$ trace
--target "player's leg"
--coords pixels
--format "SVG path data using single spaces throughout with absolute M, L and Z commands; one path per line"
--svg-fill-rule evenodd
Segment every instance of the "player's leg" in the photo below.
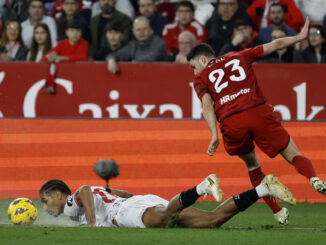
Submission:
M 198 185 L 192 188 L 177 195 L 170 200 L 169 204 L 165 207 L 161 205 L 153 207 L 147 209 L 142 218 L 143 222 L 146 227 L 166 227 L 166 226 L 178 212 L 187 207 L 191 206 L 200 196 L 208 194 L 215 198 L 218 202 L 222 200 L 222 193 L 219 187 L 219 181 L 215 174 L 211 174 L 202 182 Z
M 255 120 L 252 120 L 252 132 L 254 140 L 257 146 L 267 155 L 272 158 L 279 154 L 283 150 L 287 147 L 290 137 L 286 130 L 282 126 L 280 121 L 276 119 L 273 115 L 273 108 L 266 104 L 265 105 L 259 106 L 250 110 L 251 115 L 249 116 L 255 118 Z M 286 225 L 288 223 L 289 213 L 286 208 L 282 208 L 282 209 L 278 211 L 274 209 L 274 216 L 278 222 L 282 225 Z M 255 171 L 251 173 L 255 176 Z M 257 169 L 259 175 L 260 169 Z
M 229 198 L 220 205 L 213 211 L 207 211 L 199 209 L 193 207 L 189 207 L 182 210 L 179 215 L 174 222 L 177 227 L 198 228 L 206 228 L 219 227 L 230 219 L 239 212 L 239 211 L 232 198 Z
M 310 160 L 301 154 L 299 150 L 291 137 L 286 148 L 282 151 L 281 150 L 281 154 L 284 158 L 286 160 L 295 167 L 298 172 L 299 173 L 307 178 L 310 182 L 313 188 L 319 192 L 325 195 L 326 195 L 326 183 L 320 180 L 317 176 L 313 166 Z
M 212 212 L 205 211 L 201 210 L 191 207 L 184 209 L 180 214 L 180 221 L 181 226 L 195 228 L 219 227 L 230 219 L 234 216 L 240 211 L 244 211 L 245 210 L 259 199 L 264 197 L 271 196 L 282 200 L 291 204 L 295 204 L 295 200 L 291 192 L 276 178 L 272 175 L 267 175 L 260 184 L 253 189 L 232 197 L 224 202 Z
M 248 169 L 250 181 L 254 187 L 258 185 L 262 180 L 265 176 L 261 169 L 260 164 L 255 152 L 254 148 L 252 128 L 259 120 L 259 117 L 257 120 L 258 113 L 252 111 L 260 108 L 254 108 L 249 110 L 241 112 L 236 114 L 231 117 L 226 118 L 221 125 L 221 131 L 223 135 L 223 140 L 224 146 L 227 152 L 231 155 L 238 155 L 241 159 L 245 161 Z M 276 215 L 282 212 L 282 208 L 278 205 L 274 199 L 269 197 L 264 199 L 266 203 L 271 209 L 275 215 Z M 286 217 L 282 220 L 285 220 L 289 217 Z M 278 222 L 281 221 L 277 218 Z
M 249 176 L 252 184 L 255 187 L 260 184 L 263 179 L 264 179 L 265 175 L 262 171 L 260 165 L 259 160 L 255 152 L 255 150 L 253 150 L 253 151 L 247 154 L 243 155 L 239 155 L 240 158 L 245 161 L 246 164 L 249 172 Z M 263 198 L 265 202 L 271 209 L 274 214 L 275 219 L 281 224 L 283 225 L 287 225 L 288 224 L 289 214 L 288 210 L 279 206 L 276 201 L 275 198 L 271 197 L 265 197 Z

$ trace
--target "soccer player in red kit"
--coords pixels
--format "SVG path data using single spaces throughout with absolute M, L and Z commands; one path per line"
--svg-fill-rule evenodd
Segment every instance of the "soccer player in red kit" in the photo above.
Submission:
M 216 58 L 214 52 L 208 44 L 199 44 L 192 49 L 187 58 L 195 73 L 194 82 L 194 88 L 202 102 L 203 116 L 213 136 L 206 153 L 212 156 L 219 144 L 216 121 L 219 122 L 225 148 L 229 155 L 238 155 L 247 165 L 252 186 L 256 186 L 265 176 L 261 169 L 260 164 L 254 149 L 254 143 L 266 154 L 272 158 L 280 153 L 286 160 L 295 167 L 298 172 L 308 178 L 314 189 L 326 195 L 326 184 L 317 177 L 311 161 L 301 154 L 291 137 L 276 118 L 272 116 L 273 109 L 270 105 L 266 104 L 266 100 L 259 87 L 251 64 L 258 59 L 271 53 L 289 46 L 307 38 L 309 26 L 309 19 L 307 19 L 301 32 L 295 36 L 278 39 L 266 44 L 238 52 L 231 52 Z M 287 225 L 289 214 L 287 208 L 282 208 L 276 203 L 274 198 L 266 197 L 265 201 L 271 208 L 277 221 L 283 225 Z

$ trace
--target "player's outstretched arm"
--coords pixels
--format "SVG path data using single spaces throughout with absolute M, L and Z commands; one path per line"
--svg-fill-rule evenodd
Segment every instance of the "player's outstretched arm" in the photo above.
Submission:
M 90 186 L 86 185 L 84 185 L 77 190 L 75 196 L 78 202 L 78 203 L 84 210 L 87 222 L 87 226 L 95 226 L 96 222 L 96 218 L 95 211 L 93 195 L 91 190 Z
M 281 49 L 287 48 L 289 46 L 293 44 L 301 41 L 307 38 L 309 29 L 309 26 L 310 22 L 309 17 L 307 17 L 304 25 L 300 33 L 299 33 L 295 36 L 281 38 L 268 43 L 263 45 L 264 52 L 264 56 L 269 55 L 269 54 Z
M 202 108 L 203 116 L 211 132 L 212 136 L 212 137 L 211 141 L 207 150 L 207 154 L 211 156 L 213 156 L 217 148 L 219 143 L 216 122 L 217 122 L 216 117 L 214 110 L 213 103 L 212 99 L 209 93 L 205 93 L 202 98 Z
M 116 195 L 116 196 L 124 198 L 128 198 L 133 196 L 134 195 L 126 191 L 122 190 L 114 189 L 110 188 L 112 194 Z

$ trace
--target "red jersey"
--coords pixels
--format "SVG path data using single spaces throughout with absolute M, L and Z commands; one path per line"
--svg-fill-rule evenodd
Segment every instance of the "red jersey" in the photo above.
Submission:
M 175 21 L 164 26 L 162 37 L 164 39 L 166 46 L 167 51 L 174 53 L 175 53 L 179 50 L 178 43 L 178 37 L 181 32 L 187 30 L 193 33 L 196 37 L 197 42 L 200 43 L 208 43 L 208 34 L 206 28 L 196 20 L 192 20 L 190 24 L 183 30 L 180 29 L 178 21 Z
M 294 0 L 281 0 L 273 1 L 269 0 L 270 3 L 275 2 L 277 2 L 281 4 L 286 10 L 284 19 L 284 23 L 291 27 L 293 29 L 299 33 L 304 24 L 304 18 L 301 11 L 297 6 Z M 255 0 L 248 8 L 246 11 L 251 18 L 256 28 L 256 29 L 260 29 L 260 26 L 262 18 L 266 5 L 267 1 L 265 0 Z M 270 15 L 270 11 L 268 11 L 268 25 L 272 24 L 271 23 L 269 15 Z
M 65 56 L 69 57 L 69 61 L 87 61 L 88 59 L 88 46 L 89 48 L 88 42 L 81 38 L 80 39 L 76 44 L 72 45 L 70 44 L 68 39 L 64 39 L 64 40 L 58 42 L 56 46 L 51 49 L 46 55 L 42 57 L 41 61 L 47 61 L 47 55 L 51 53 L 51 52 L 55 52 L 60 56 Z
M 214 101 L 214 108 L 218 121 L 221 122 L 225 118 L 231 115 L 248 109 L 264 103 L 266 100 L 258 86 L 257 80 L 252 67 L 252 63 L 263 56 L 263 46 L 261 45 L 256 47 L 244 50 L 240 52 L 231 52 L 211 60 L 205 69 L 195 76 L 194 81 L 194 87 L 200 100 L 205 93 L 209 93 Z

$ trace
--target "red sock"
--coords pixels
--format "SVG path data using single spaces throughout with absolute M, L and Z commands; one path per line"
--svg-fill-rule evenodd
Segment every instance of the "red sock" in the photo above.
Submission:
M 264 178 L 265 176 L 265 174 L 261 171 L 261 167 L 249 172 L 249 176 L 252 184 L 254 187 L 258 186 Z M 278 212 L 282 209 L 277 203 L 274 197 L 265 197 L 263 198 L 266 204 L 270 207 L 274 214 Z
M 293 158 L 292 162 L 294 166 L 298 172 L 299 173 L 309 179 L 313 177 L 316 177 L 316 173 L 312 164 L 310 160 L 307 158 L 301 155 L 300 155 Z

